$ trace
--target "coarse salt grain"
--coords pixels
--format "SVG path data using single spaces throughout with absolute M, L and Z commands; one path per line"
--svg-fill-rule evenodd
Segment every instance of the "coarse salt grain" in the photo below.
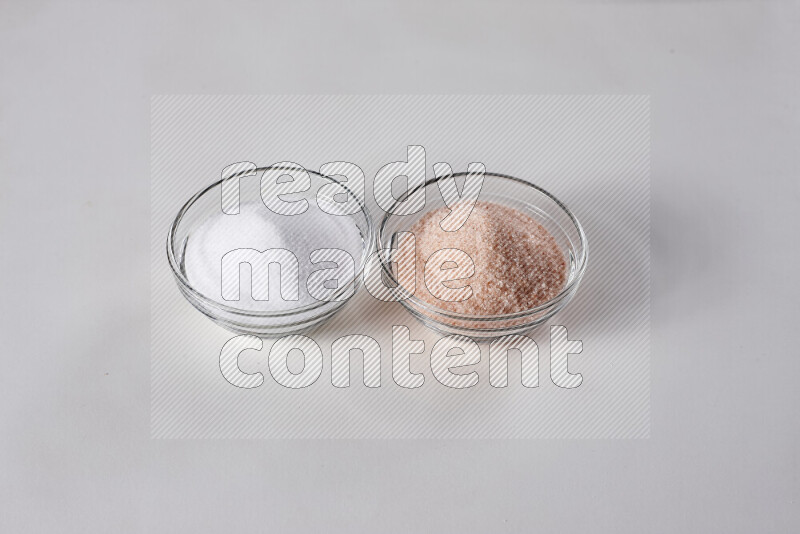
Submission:
M 454 232 L 445 232 L 439 224 L 450 212 L 448 208 L 442 207 L 423 216 L 410 230 L 416 237 L 416 297 L 433 306 L 452 312 L 479 316 L 509 314 L 533 308 L 555 297 L 562 289 L 567 278 L 567 263 L 564 255 L 553 236 L 537 221 L 521 211 L 488 201 L 478 201 L 463 227 Z M 466 280 L 444 283 L 448 287 L 454 288 L 469 285 L 473 294 L 460 302 L 452 302 L 436 298 L 425 284 L 425 263 L 432 254 L 442 249 L 458 249 L 469 255 L 474 264 L 474 274 Z M 429 278 L 428 284 L 442 283 Z M 435 273 L 440 265 L 431 267 Z

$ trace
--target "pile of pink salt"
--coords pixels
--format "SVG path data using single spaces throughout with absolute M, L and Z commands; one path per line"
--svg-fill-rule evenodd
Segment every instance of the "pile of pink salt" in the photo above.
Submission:
M 478 201 L 463 227 L 454 232 L 445 232 L 439 224 L 451 211 L 444 207 L 424 215 L 410 230 L 416 237 L 416 297 L 438 308 L 468 315 L 497 315 L 523 311 L 540 305 L 556 296 L 564 286 L 567 276 L 567 263 L 563 253 L 551 234 L 533 218 L 517 210 L 491 202 Z M 474 274 L 465 280 L 444 282 L 445 286 L 455 288 L 470 285 L 473 295 L 457 303 L 439 299 L 431 293 L 425 283 L 425 263 L 432 254 L 443 249 L 458 249 L 469 255 L 474 264 Z M 447 273 L 432 264 L 432 272 Z M 429 279 L 428 284 L 441 283 Z

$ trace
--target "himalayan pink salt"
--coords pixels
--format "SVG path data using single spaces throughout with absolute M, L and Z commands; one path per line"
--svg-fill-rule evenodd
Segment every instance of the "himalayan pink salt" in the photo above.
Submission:
M 423 216 L 411 229 L 416 238 L 416 297 L 435 307 L 453 312 L 481 316 L 513 313 L 533 308 L 555 297 L 564 286 L 567 276 L 567 264 L 564 254 L 551 234 L 534 219 L 518 210 L 487 201 L 478 201 L 464 226 L 454 232 L 445 232 L 439 224 L 450 212 L 448 208 L 442 207 Z M 469 285 L 472 289 L 472 295 L 458 303 L 436 298 L 425 284 L 425 263 L 431 255 L 442 249 L 458 249 L 468 254 L 474 263 L 474 274 L 465 280 L 444 282 L 446 287 L 455 288 Z M 439 268 L 444 262 L 437 262 L 430 271 L 442 273 Z M 437 291 L 433 284 L 438 282 L 429 278 L 428 283 Z M 445 275 L 445 279 L 457 277 Z

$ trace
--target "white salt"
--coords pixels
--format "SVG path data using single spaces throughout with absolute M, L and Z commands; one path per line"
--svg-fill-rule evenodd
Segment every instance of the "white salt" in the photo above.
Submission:
M 239 214 L 231 215 L 220 212 L 206 221 L 195 231 L 189 235 L 184 254 L 184 272 L 191 286 L 206 297 L 227 306 L 250 311 L 286 311 L 319 302 L 308 293 L 307 280 L 312 272 L 329 265 L 313 264 L 310 259 L 311 252 L 320 249 L 340 249 L 351 255 L 356 267 L 360 264 L 363 251 L 363 243 L 361 233 L 350 217 L 326 214 L 312 203 L 305 213 L 291 216 L 275 214 L 269 210 L 260 201 L 241 204 Z M 297 258 L 299 266 L 299 285 L 298 300 L 282 300 L 279 278 L 287 275 L 285 269 L 270 268 L 268 286 L 269 300 L 256 300 L 252 298 L 250 269 L 241 269 L 239 300 L 225 300 L 222 296 L 222 259 L 225 254 L 238 249 L 254 249 L 261 252 L 270 249 L 284 249 L 293 253 Z M 351 280 L 339 280 L 339 284 L 346 284 Z

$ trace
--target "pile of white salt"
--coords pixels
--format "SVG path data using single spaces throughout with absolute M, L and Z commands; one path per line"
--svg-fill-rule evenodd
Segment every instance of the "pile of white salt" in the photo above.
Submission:
M 551 234 L 536 220 L 520 211 L 491 202 L 478 201 L 463 227 L 454 232 L 445 232 L 439 224 L 451 211 L 444 207 L 424 215 L 410 230 L 416 237 L 416 297 L 438 308 L 470 315 L 497 315 L 523 311 L 537 306 L 553 298 L 562 290 L 567 278 L 567 264 L 564 254 Z M 474 275 L 462 281 L 445 282 L 447 287 L 460 287 L 468 284 L 472 290 L 471 296 L 459 302 L 440 300 L 431 293 L 425 283 L 425 262 L 433 253 L 444 249 L 457 249 L 467 253 L 474 263 Z M 428 283 L 442 283 L 428 279 Z M 437 272 L 440 266 L 431 266 Z
M 331 215 L 311 206 L 305 213 L 291 216 L 276 214 L 265 208 L 262 202 L 241 203 L 240 213 L 235 215 L 219 213 L 205 221 L 187 240 L 183 261 L 186 277 L 193 288 L 208 298 L 231 307 L 249 311 L 282 312 L 317 303 L 316 299 L 309 294 L 307 282 L 312 272 L 321 268 L 311 263 L 310 256 L 314 250 L 335 248 L 348 253 L 356 266 L 360 262 L 363 251 L 363 240 L 358 228 L 348 217 Z M 294 254 L 298 261 L 298 268 L 294 270 L 272 267 L 268 278 L 269 300 L 255 300 L 252 296 L 252 267 L 242 270 L 239 280 L 240 292 L 239 299 L 232 302 L 222 298 L 222 259 L 225 254 L 238 249 L 253 249 L 261 252 L 272 249 L 284 249 Z M 288 278 L 290 283 L 298 287 L 298 300 L 284 300 L 281 291 L 282 278 Z

